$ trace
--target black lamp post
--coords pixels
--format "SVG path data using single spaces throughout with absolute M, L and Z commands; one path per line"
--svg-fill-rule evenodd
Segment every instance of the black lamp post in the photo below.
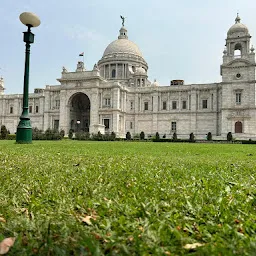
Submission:
M 32 129 L 29 116 L 28 109 L 28 105 L 29 83 L 29 72 L 30 50 L 30 44 L 34 43 L 34 35 L 31 31 L 31 27 L 36 27 L 40 25 L 40 19 L 34 14 L 29 12 L 25 12 L 20 15 L 20 20 L 23 24 L 27 26 L 28 30 L 24 32 L 24 36 L 23 40 L 26 44 L 25 63 L 24 79 L 23 98 L 23 109 L 22 113 L 20 117 L 20 121 L 17 128 L 16 138 L 16 142 L 19 143 L 31 143 L 32 141 Z

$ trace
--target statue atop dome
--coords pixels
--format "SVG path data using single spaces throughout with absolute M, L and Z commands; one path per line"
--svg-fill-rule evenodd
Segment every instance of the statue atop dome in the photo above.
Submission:
M 122 26 L 124 26 L 125 18 L 127 17 L 122 16 L 121 14 L 120 17 L 122 20 Z

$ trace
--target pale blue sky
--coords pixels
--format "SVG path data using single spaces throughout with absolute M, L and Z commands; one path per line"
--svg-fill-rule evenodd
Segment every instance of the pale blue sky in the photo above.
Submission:
M 27 29 L 19 22 L 19 14 L 25 11 L 35 12 L 41 18 L 41 26 L 32 30 L 36 34 L 35 41 L 31 48 L 30 93 L 35 88 L 44 88 L 46 84 L 54 85 L 59 83 L 55 80 L 61 76 L 62 66 L 66 67 L 69 71 L 74 71 L 81 52 L 85 52 L 85 65 L 88 70 L 92 69 L 94 64 L 99 60 L 108 44 L 117 38 L 121 24 L 120 14 L 127 17 L 125 26 L 128 30 L 129 39 L 137 44 L 149 66 L 148 74 L 150 80 L 156 78 L 161 85 L 168 85 L 171 79 L 184 79 L 186 83 L 198 83 L 219 82 L 221 78 L 219 73 L 227 30 L 234 22 L 238 9 L 243 23 L 247 25 L 252 36 L 252 43 L 256 43 L 256 22 L 255 18 L 256 0 L 192 0 L 131 0 L 127 1 L 117 0 L 45 0 L 41 1 L 29 0 L 1 0 L 0 11 L 0 31 L 2 31 L 0 49 L 0 73 L 5 79 L 6 93 L 22 93 L 23 89 L 24 59 L 24 53 L 25 49 L 22 32 Z

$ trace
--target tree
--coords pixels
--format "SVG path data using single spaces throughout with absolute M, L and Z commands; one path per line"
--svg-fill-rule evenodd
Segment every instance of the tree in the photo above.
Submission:
M 228 132 L 227 137 L 227 141 L 232 141 L 233 137 L 231 132 Z
M 140 134 L 140 139 L 143 140 L 145 139 L 145 133 L 142 131 Z
M 174 132 L 172 137 L 173 141 L 177 141 L 177 136 L 176 132 Z
M 160 136 L 158 132 L 156 132 L 155 138 L 156 136 L 156 141 L 159 141 L 160 140 Z
M 8 132 L 5 125 L 2 125 L 1 128 L 1 139 L 7 139 L 8 133 Z
M 212 136 L 211 132 L 208 132 L 207 136 L 207 140 L 210 141 L 212 141 Z
M 127 140 L 131 140 L 131 135 L 129 131 L 126 133 L 126 138 Z

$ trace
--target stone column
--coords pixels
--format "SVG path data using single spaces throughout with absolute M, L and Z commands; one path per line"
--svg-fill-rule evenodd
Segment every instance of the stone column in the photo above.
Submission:
M 120 106 L 119 107 L 120 95 L 120 89 L 118 88 L 114 88 L 113 90 L 113 94 L 112 105 L 114 109 L 118 109 Z
M 114 111 L 112 115 L 112 127 L 113 131 L 117 134 L 119 134 L 119 115 L 118 111 Z
M 51 104 L 51 101 L 50 92 L 51 91 L 47 90 L 45 92 L 45 104 L 44 108 L 45 106 L 44 111 L 44 125 L 43 129 L 44 131 L 48 129 L 50 127 L 49 116 L 49 112 Z
M 65 134 L 68 134 L 70 127 L 70 109 L 68 105 L 69 97 L 68 99 L 65 91 L 61 91 L 60 94 L 60 103 L 59 114 L 60 112 L 59 121 L 59 127 L 60 131 L 62 128 L 65 132 Z

